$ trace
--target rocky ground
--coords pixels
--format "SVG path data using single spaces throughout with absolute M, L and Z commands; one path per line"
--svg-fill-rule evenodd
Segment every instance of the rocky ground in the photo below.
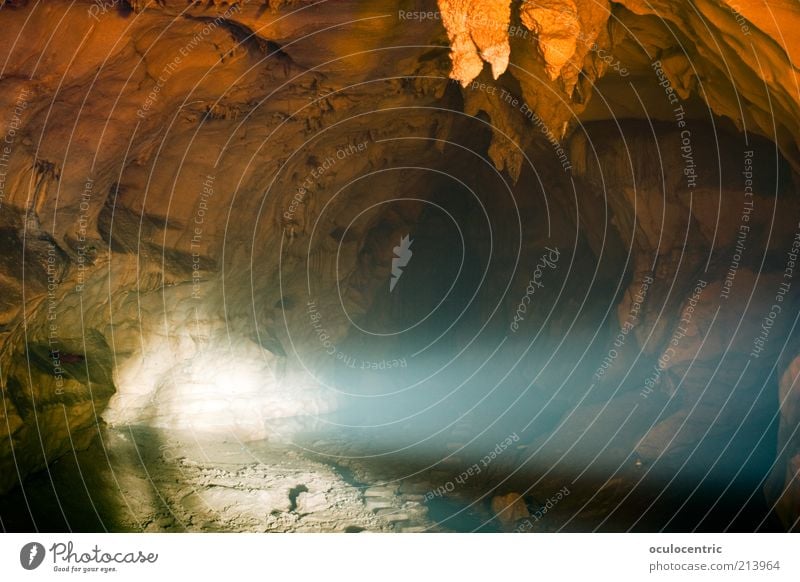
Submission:
M 348 480 L 333 463 L 322 463 L 295 446 L 268 440 L 248 444 L 223 438 L 210 440 L 194 434 L 144 429 L 106 430 L 104 441 L 55 465 L 51 473 L 58 486 L 55 496 L 48 476 L 40 475 L 13 495 L 16 499 L 3 504 L 3 527 L 12 530 L 23 526 L 30 518 L 26 516 L 24 496 L 31 507 L 36 526 L 44 530 L 53 529 L 180 532 L 185 531 L 286 532 L 360 532 L 421 531 L 433 525 L 426 517 L 418 497 L 397 495 L 397 486 L 363 486 Z
M 193 532 L 522 532 L 721 529 L 721 524 L 732 524 L 727 506 L 737 504 L 746 510 L 733 529 L 770 529 L 778 527 L 760 501 L 742 503 L 743 495 L 715 498 L 723 517 L 699 521 L 698 503 L 705 511 L 717 491 L 688 495 L 685 489 L 654 488 L 647 480 L 648 467 L 629 457 L 607 478 L 586 470 L 569 472 L 555 463 L 546 468 L 532 460 L 536 439 L 486 433 L 475 439 L 475 425 L 467 419 L 422 442 L 407 445 L 409 431 L 419 436 L 424 426 L 383 427 L 380 438 L 373 429 L 337 426 L 328 419 L 304 425 L 274 426 L 273 438 L 247 443 L 229 438 L 137 427 L 104 430 L 102 439 L 89 449 L 61 459 L 48 473 L 39 474 L 0 501 L 0 524 L 3 530 Z

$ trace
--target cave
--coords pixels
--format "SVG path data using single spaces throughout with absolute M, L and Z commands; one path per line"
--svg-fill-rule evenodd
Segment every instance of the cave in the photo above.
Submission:
M 788 532 L 800 529 L 800 310 L 800 90 L 798 86 L 800 8 L 774 1 L 438 0 L 36 1 L 8 0 L 0 8 L 0 135 L 0 529 L 10 532 Z

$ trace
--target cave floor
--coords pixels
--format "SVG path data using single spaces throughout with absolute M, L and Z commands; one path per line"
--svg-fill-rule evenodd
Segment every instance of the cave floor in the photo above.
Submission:
M 79 531 L 228 532 L 318 532 L 403 531 L 429 525 L 415 500 L 398 498 L 391 488 L 359 487 L 348 482 L 332 465 L 314 459 L 295 446 L 271 440 L 244 443 L 234 438 L 133 427 L 104 430 L 103 440 L 88 450 L 60 459 L 50 470 L 50 476 L 41 473 L 26 483 L 25 498 L 19 489 L 0 504 L 0 512 L 5 530 Z M 27 514 L 26 507 L 30 507 L 33 519 Z
M 536 440 L 491 430 L 478 431 L 480 438 L 472 436 L 475 427 L 467 418 L 444 429 L 405 424 L 368 428 L 347 426 L 347 418 L 332 417 L 305 421 L 291 419 L 273 424 L 271 438 L 246 443 L 231 436 L 172 431 L 141 427 L 104 428 L 92 448 L 61 458 L 46 472 L 40 473 L 0 500 L 0 526 L 6 531 L 292 532 L 356 532 L 577 531 L 702 531 L 775 529 L 775 522 L 760 498 L 730 487 L 723 494 L 711 484 L 707 491 L 683 487 L 664 487 L 664 476 L 647 480 L 647 470 L 622 451 L 608 450 L 606 461 L 595 465 L 611 467 L 606 471 L 587 471 L 587 463 L 537 465 L 531 452 Z M 525 510 L 517 506 L 515 516 L 497 519 L 491 500 L 515 491 L 524 499 Z

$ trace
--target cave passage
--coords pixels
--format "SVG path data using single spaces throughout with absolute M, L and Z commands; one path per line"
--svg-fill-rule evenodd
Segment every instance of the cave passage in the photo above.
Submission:
M 676 350 L 646 353 L 633 342 L 631 323 L 648 304 L 668 309 L 669 295 L 650 297 L 658 283 L 682 286 L 677 315 L 661 316 L 657 324 L 672 330 L 664 345 L 678 345 L 692 323 L 698 331 L 713 321 L 699 307 L 706 285 L 681 280 L 682 265 L 634 277 L 620 254 L 626 247 L 618 237 L 607 242 L 598 258 L 591 245 L 592 230 L 551 212 L 542 201 L 564 186 L 556 182 L 551 190 L 526 172 L 511 190 L 488 164 L 473 169 L 454 152 L 440 168 L 404 169 L 402 183 L 390 171 L 366 177 L 360 191 L 390 191 L 388 199 L 352 215 L 349 223 L 321 234 L 337 244 L 330 260 L 338 269 L 344 244 L 355 246 L 352 275 L 335 281 L 324 296 L 304 285 L 286 285 L 274 309 L 284 315 L 283 330 L 260 344 L 279 361 L 291 358 L 336 398 L 335 411 L 264 420 L 256 432 L 251 424 L 224 427 L 221 440 L 207 438 L 219 415 L 229 414 L 229 396 L 244 373 L 238 368 L 210 387 L 186 366 L 177 373 L 186 390 L 207 388 L 201 403 L 161 396 L 191 423 L 177 430 L 162 421 L 104 428 L 87 450 L 64 457 L 2 500 L 3 525 L 9 530 L 213 530 L 250 528 L 355 531 L 385 527 L 411 531 L 606 531 L 779 530 L 783 528 L 760 493 L 775 462 L 777 380 L 743 372 L 735 384 L 738 412 L 722 427 L 684 415 L 687 400 L 702 411 L 716 403 L 714 369 L 732 365 L 723 351 L 675 371 L 666 365 Z M 316 258 L 285 236 L 282 243 L 301 258 L 282 267 L 288 280 L 308 278 Z M 61 354 L 61 366 L 80 380 L 85 356 Z M 349 519 L 331 506 L 330 491 L 337 491 L 359 514 Z M 589 127 L 597 145 L 617 138 L 608 123 Z M 625 320 L 612 310 L 627 288 L 636 290 Z M 45 370 L 51 354 L 31 351 L 31 362 Z M 258 383 L 257 374 L 289 375 L 278 367 L 248 373 L 248 381 Z M 347 335 L 336 342 L 328 330 L 346 320 Z M 218 477 L 248 488 L 223 494 Z M 654 143 L 661 135 L 643 138 L 634 124 L 625 135 Z M 655 378 L 670 385 L 673 394 L 651 389 Z M 521 200 L 512 195 L 517 189 L 540 194 Z M 683 419 L 675 431 L 654 437 L 677 419 Z M 219 343 L 202 357 L 218 358 Z M 286 471 L 306 473 L 304 479 L 282 475 Z M 538 169 L 557 175 L 544 160 Z M 477 130 L 475 148 L 487 138 Z M 453 170 L 470 168 L 458 179 Z M 409 250 L 398 271 L 393 266 Z
M 0 130 L 0 272 L 0 527 L 3 531 L 164 532 L 796 532 L 800 518 L 798 271 L 800 244 L 798 93 L 793 91 L 795 49 L 751 7 L 732 12 L 723 0 L 692 8 L 664 1 L 664 15 L 633 2 L 421 2 L 442 19 L 414 20 L 402 2 L 164 2 L 120 2 L 98 14 L 96 2 L 53 3 L 6 2 L 0 8 L 2 30 L 52 30 L 52 43 L 37 33 L 0 41 Z M 800 11 L 776 7 L 788 22 L 800 21 Z M 744 52 L 744 17 L 756 33 Z

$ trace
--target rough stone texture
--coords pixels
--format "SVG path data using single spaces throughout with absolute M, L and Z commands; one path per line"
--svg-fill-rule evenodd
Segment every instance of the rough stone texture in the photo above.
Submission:
M 540 53 L 545 62 L 546 70 L 551 81 L 559 77 L 566 63 L 570 61 L 576 52 L 579 37 L 582 33 L 577 8 L 572 0 L 558 0 L 551 2 L 524 3 L 520 9 L 520 18 L 523 25 L 531 31 L 536 34 Z
M 358 531 L 383 532 L 399 531 L 391 517 L 378 515 L 366 508 L 359 488 L 347 483 L 328 464 L 310 459 L 295 448 L 285 444 L 264 441 L 250 445 L 228 438 L 209 438 L 205 435 L 177 430 L 103 430 L 103 450 L 98 445 L 70 456 L 67 466 L 53 468 L 55 478 L 75 483 L 72 493 L 59 481 L 64 509 L 49 508 L 53 514 L 65 513 L 71 527 L 78 531 L 109 530 L 139 532 L 307 532 L 324 531 L 335 532 Z M 94 510 L 81 510 L 78 499 L 88 484 Z M 419 514 L 412 523 L 417 527 L 431 525 Z M 30 498 L 43 493 L 34 486 L 27 491 Z M 35 501 L 44 502 L 48 499 L 46 493 Z M 74 470 L 73 461 L 81 468 L 81 474 Z M 47 512 L 40 507 L 40 515 Z
M 447 30 L 450 43 L 453 66 L 450 76 L 466 86 L 480 74 L 484 62 L 490 65 L 495 80 L 507 70 L 511 50 L 508 38 L 511 4 L 510 0 L 493 0 L 486 2 L 473 2 L 469 0 L 439 0 L 438 4 L 441 11 L 442 21 Z
M 626 67 L 640 76 L 652 75 L 651 63 L 660 61 L 671 84 L 684 99 L 693 94 L 706 102 L 717 115 L 729 117 L 740 127 L 772 138 L 792 164 L 798 167 L 798 132 L 800 96 L 797 67 L 798 49 L 789 25 L 800 16 L 800 10 L 792 2 L 731 2 L 719 0 L 703 1 L 690 11 L 678 0 L 662 0 L 658 2 L 624 1 L 612 12 L 610 5 L 594 1 L 550 0 L 543 2 L 512 3 L 510 18 L 504 13 L 494 15 L 495 30 L 506 30 L 510 38 L 511 58 L 495 61 L 483 56 L 492 66 L 496 79 L 498 67 L 510 61 L 509 73 L 520 85 L 523 99 L 559 139 L 586 108 L 595 81 L 609 72 L 609 65 L 618 66 L 618 60 L 604 58 L 623 42 Z M 480 75 L 482 64 L 473 42 L 469 39 L 469 16 L 473 10 L 492 10 L 493 3 L 465 2 L 439 2 L 451 42 L 453 67 L 451 75 L 465 86 Z M 517 19 L 536 36 L 535 50 L 528 36 L 518 34 L 513 24 Z M 498 163 L 512 155 L 505 144 L 499 143 L 493 157 Z M 488 112 L 491 117 L 502 116 L 500 103 Z M 495 32 L 492 43 L 501 46 Z
M 491 509 L 496 514 L 499 521 L 506 525 L 515 523 L 516 521 L 530 516 L 524 500 L 520 494 L 514 492 L 494 497 L 491 501 Z
M 800 358 L 795 357 L 780 378 L 779 402 L 781 411 L 778 444 L 777 460 L 767 487 L 768 498 L 775 503 L 785 528 L 798 528 L 797 517 L 800 513 L 800 488 L 797 484 L 800 467 L 800 435 L 797 427 L 800 426 L 800 395 L 798 391 L 798 377 L 800 377 Z
M 787 31 L 800 15 L 797 5 L 790 2 L 770 2 L 755 0 L 744 2 L 721 0 L 698 3 L 696 10 L 682 11 L 680 2 L 669 0 L 650 2 L 634 0 L 622 3 L 633 14 L 644 17 L 652 23 L 652 33 L 640 39 L 655 57 L 672 57 L 664 61 L 665 71 L 675 87 L 687 92 L 697 92 L 718 115 L 731 117 L 741 129 L 745 127 L 775 140 L 796 167 L 798 161 L 798 107 L 800 95 L 796 89 L 798 81 L 798 56 L 797 41 Z M 737 22 L 736 11 L 747 20 L 743 23 Z

